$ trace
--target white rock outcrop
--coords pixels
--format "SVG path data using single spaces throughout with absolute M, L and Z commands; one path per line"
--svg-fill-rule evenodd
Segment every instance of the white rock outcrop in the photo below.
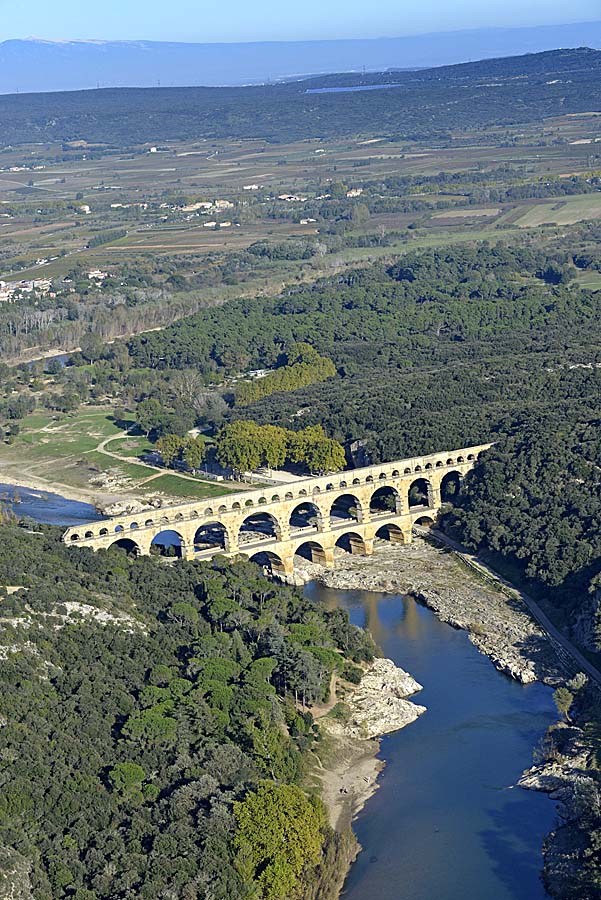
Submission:
M 363 677 L 360 684 L 347 701 L 351 714 L 345 730 L 351 736 L 369 739 L 399 730 L 417 719 L 427 709 L 406 699 L 422 689 L 421 685 L 408 673 L 394 664 L 391 659 L 377 659 L 371 668 Z

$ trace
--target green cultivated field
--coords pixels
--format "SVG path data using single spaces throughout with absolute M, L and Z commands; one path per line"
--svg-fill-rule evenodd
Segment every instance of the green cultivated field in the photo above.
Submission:
M 555 200 L 531 206 L 525 213 L 515 220 L 515 224 L 522 228 L 532 228 L 547 224 L 556 225 L 568 225 L 587 220 L 599 218 L 601 214 L 601 192 L 590 194 L 578 195 L 559 200 Z

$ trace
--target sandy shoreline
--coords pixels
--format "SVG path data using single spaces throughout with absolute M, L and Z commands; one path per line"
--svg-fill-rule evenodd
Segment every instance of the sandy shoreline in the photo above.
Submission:
M 315 711 L 314 716 L 319 723 L 324 743 L 323 764 L 318 756 L 315 774 L 320 783 L 322 797 L 328 809 L 332 827 L 341 833 L 350 828 L 352 821 L 378 787 L 378 777 L 385 763 L 377 757 L 380 747 L 380 738 L 412 724 L 427 710 L 414 699 L 423 688 L 412 676 L 389 659 L 377 658 L 366 671 L 359 686 L 333 684 L 336 698 L 329 702 L 325 716 Z M 333 716 L 333 709 L 345 708 L 343 716 Z

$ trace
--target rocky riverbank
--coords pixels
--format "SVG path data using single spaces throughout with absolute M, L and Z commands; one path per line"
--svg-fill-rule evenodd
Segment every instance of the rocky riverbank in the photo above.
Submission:
M 454 554 L 445 548 L 438 548 L 419 537 L 406 546 L 377 541 L 374 555 L 367 557 L 337 552 L 334 569 L 303 561 L 294 574 L 302 582 L 316 579 L 325 586 L 339 589 L 408 594 L 433 610 L 439 618 L 454 627 L 466 630 L 472 642 L 491 659 L 496 668 L 523 683 L 541 680 L 555 685 L 563 678 L 557 659 L 545 636 L 532 619 L 519 597 L 511 598 L 463 566 Z
M 328 809 L 332 826 L 339 832 L 343 832 L 350 827 L 351 822 L 377 788 L 377 777 L 383 766 L 382 762 L 376 758 L 379 748 L 379 738 L 386 734 L 399 730 L 415 721 L 427 709 L 407 699 L 422 689 L 421 685 L 406 672 L 388 659 L 376 659 L 357 687 L 337 691 L 338 703 L 322 715 L 314 711 L 324 738 L 325 760 L 317 771 L 324 801 Z
M 601 834 L 601 787 L 590 739 L 584 728 L 562 722 L 549 729 L 539 753 L 540 761 L 524 773 L 518 784 L 525 789 L 545 792 L 557 802 L 558 819 L 556 827 L 546 838 L 543 849 L 544 866 L 543 876 L 548 892 L 559 900 L 578 897 L 598 898 L 601 894 L 598 877 L 599 867 L 597 848 Z M 588 697 L 582 706 L 585 710 L 591 701 Z M 583 725 L 589 725 L 585 714 Z

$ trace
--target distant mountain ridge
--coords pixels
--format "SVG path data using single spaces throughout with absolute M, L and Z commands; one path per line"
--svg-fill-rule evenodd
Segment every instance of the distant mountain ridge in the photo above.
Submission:
M 585 46 L 601 49 L 601 21 L 552 26 L 485 29 L 374 39 L 239 43 L 185 43 L 138 41 L 84 41 L 8 40 L 0 43 L 0 93 L 63 91 L 101 87 L 230 86 L 261 83 L 344 71 L 351 72 L 422 68 L 563 48 Z
M 540 121 L 547 117 L 601 110 L 601 51 L 582 47 L 424 69 L 370 73 L 340 73 L 269 85 L 237 87 L 209 87 L 113 88 L 53 93 L 0 95 L 0 147 L 25 143 L 85 141 L 105 147 L 139 147 L 144 144 L 163 146 L 180 140 L 261 139 L 271 142 L 364 135 L 388 138 L 448 142 L 456 130 Z M 359 90 L 338 90 L 359 85 Z

